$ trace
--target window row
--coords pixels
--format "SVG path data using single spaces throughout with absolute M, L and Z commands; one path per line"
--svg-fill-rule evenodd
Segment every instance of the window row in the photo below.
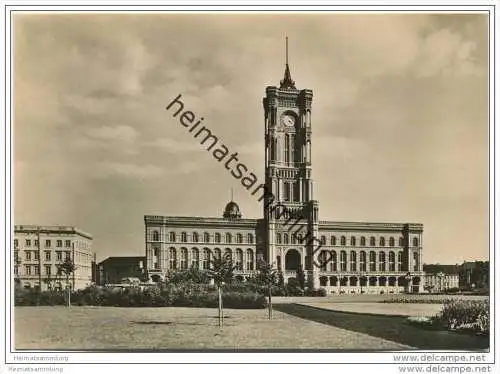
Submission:
M 24 268 L 24 275 L 33 275 L 37 276 L 40 275 L 40 266 L 38 265 L 25 265 Z M 43 275 L 49 276 L 54 275 L 61 275 L 59 274 L 61 273 L 56 270 L 53 274 L 52 270 L 52 266 L 50 265 L 44 265 L 43 268 L 44 270 Z M 14 273 L 15 275 L 19 275 L 19 266 L 14 266 Z
M 282 234 L 277 232 L 276 237 L 276 244 L 300 244 L 304 241 L 311 241 L 307 236 L 304 237 L 300 234 L 292 234 L 290 235 L 286 233 Z M 346 236 L 341 236 L 338 241 L 336 236 L 330 236 L 330 245 L 333 246 L 339 245 L 344 246 L 348 245 Z M 349 242 L 349 246 L 356 246 L 358 242 L 356 236 L 351 236 Z M 385 237 L 380 237 L 378 241 L 378 246 L 385 247 L 387 243 Z M 367 246 L 367 237 L 361 236 L 359 242 L 359 246 Z M 369 246 L 373 247 L 377 245 L 376 237 L 369 237 Z M 396 242 L 394 237 L 389 237 L 387 246 L 394 247 Z M 321 245 L 327 245 L 327 238 L 323 235 L 319 240 Z M 411 244 L 415 247 L 418 247 L 419 243 L 418 238 L 414 237 Z M 398 243 L 401 248 L 405 245 L 405 241 L 403 237 L 400 237 Z
M 191 242 L 195 243 L 200 242 L 200 234 L 194 231 L 191 235 Z M 233 241 L 233 234 L 229 233 L 225 233 L 224 238 L 224 243 L 231 244 Z M 235 242 L 240 244 L 244 242 L 244 235 L 238 232 L 235 236 Z M 177 236 L 175 232 L 169 232 L 168 237 L 168 242 L 177 242 Z M 222 233 L 215 233 L 213 239 L 215 243 L 222 243 Z M 152 241 L 160 241 L 160 233 L 156 230 L 152 232 Z M 211 243 L 211 238 L 209 233 L 205 232 L 202 236 L 204 243 Z M 249 232 L 246 236 L 246 243 L 253 244 L 254 240 L 254 235 Z M 180 242 L 188 242 L 188 235 L 185 231 L 180 234 Z
M 33 240 L 29 239 L 25 239 L 25 247 L 31 247 L 33 242 L 33 247 L 39 247 L 39 241 L 36 239 Z M 46 240 L 45 241 L 45 247 L 48 248 L 52 246 L 52 240 L 48 239 Z M 64 242 L 64 246 L 67 248 L 71 248 L 71 240 L 65 240 Z M 64 240 L 56 240 L 56 247 L 63 247 L 63 241 Z M 14 239 L 14 246 L 16 249 L 19 245 L 19 239 Z
M 388 271 L 392 272 L 399 271 L 403 271 L 404 253 L 400 251 L 396 253 L 392 251 L 388 252 L 377 252 L 373 251 L 367 252 L 363 251 L 359 252 L 353 251 L 348 252 L 344 251 L 336 252 L 338 251 L 321 251 L 318 257 L 319 266 L 322 271 L 329 271 L 333 272 L 340 271 L 369 271 L 373 272 L 378 271 Z M 414 255 L 414 270 L 418 270 L 418 257 Z
M 205 247 L 201 252 L 201 268 L 205 270 L 210 269 L 210 263 L 215 259 L 221 259 L 223 254 L 225 258 L 229 257 L 234 263 L 236 267 L 236 270 L 254 270 L 254 253 L 252 249 L 247 249 L 245 252 L 241 249 L 237 248 L 234 252 L 230 249 L 226 248 L 223 253 L 220 248 L 216 248 L 212 251 Z M 192 248 L 189 252 L 187 248 L 181 248 L 178 250 L 175 248 L 168 248 L 168 268 L 172 270 L 179 269 L 184 270 L 190 267 L 198 269 L 200 268 L 200 250 L 197 248 Z M 154 251 L 154 256 L 158 258 L 159 256 L 159 249 L 155 248 Z M 154 267 L 159 270 L 160 264 L 155 262 Z
M 39 261 L 39 251 L 33 251 L 25 250 L 24 253 L 24 259 L 27 261 Z M 56 260 L 61 261 L 63 260 L 63 254 L 65 259 L 71 259 L 71 251 L 55 251 L 56 256 Z M 52 251 L 43 251 L 43 254 L 45 261 L 51 261 L 52 259 Z M 19 252 L 20 251 L 14 251 L 14 258 L 15 262 L 19 262 L 20 261 Z

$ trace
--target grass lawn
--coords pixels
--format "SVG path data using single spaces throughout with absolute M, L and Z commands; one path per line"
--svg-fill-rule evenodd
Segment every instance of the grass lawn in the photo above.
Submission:
M 308 320 L 322 323 L 328 326 L 333 326 L 355 332 L 363 333 L 372 336 L 400 343 L 420 349 L 443 350 L 484 350 L 489 348 L 489 337 L 466 335 L 448 331 L 426 330 L 409 324 L 406 317 L 383 315 L 375 315 L 339 312 L 325 308 L 328 304 L 307 305 L 291 304 L 277 304 L 276 309 Z M 366 312 L 370 314 L 370 309 L 366 308 Z M 413 304 L 399 304 L 403 305 L 410 306 Z M 398 304 L 386 304 L 393 306 Z
M 222 349 L 309 349 L 354 350 L 400 350 L 412 348 L 409 344 L 392 342 L 383 337 L 372 336 L 360 331 L 349 331 L 342 328 L 313 321 L 276 311 L 273 320 L 267 320 L 267 310 L 227 310 L 224 329 L 217 328 L 217 310 L 200 308 L 124 308 L 102 307 L 73 307 L 69 310 L 60 306 L 48 307 L 14 307 L 14 345 L 16 349 L 87 350 L 117 350 Z

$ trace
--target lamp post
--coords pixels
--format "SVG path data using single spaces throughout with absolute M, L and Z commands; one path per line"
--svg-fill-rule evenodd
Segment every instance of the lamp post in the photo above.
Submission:
M 439 284 L 439 291 L 440 293 L 444 291 L 443 288 L 443 283 L 444 273 L 442 272 L 440 272 L 436 275 L 438 276 Z
M 409 272 L 407 273 L 406 274 L 405 279 L 406 281 L 407 293 L 411 293 L 411 281 L 412 277 L 410 272 Z

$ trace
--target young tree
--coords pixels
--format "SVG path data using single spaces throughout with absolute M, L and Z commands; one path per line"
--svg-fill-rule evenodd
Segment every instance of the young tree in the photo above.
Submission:
M 276 284 L 279 278 L 278 274 L 278 270 L 272 268 L 272 265 L 268 263 L 261 259 L 258 264 L 258 275 L 259 283 L 263 284 L 267 288 L 269 300 L 268 305 L 269 319 L 272 319 L 272 286 Z
M 306 283 L 305 273 L 302 267 L 302 265 L 299 265 L 297 269 L 297 272 L 296 277 L 300 287 L 303 291 L 305 288 L 305 281 Z
M 216 286 L 218 290 L 218 319 L 219 327 L 223 327 L 223 313 L 222 290 L 222 286 L 226 283 L 232 283 L 233 273 L 236 267 L 233 263 L 230 255 L 220 258 L 214 258 L 210 263 L 210 267 L 208 270 L 208 275 L 213 279 Z
M 66 258 L 64 262 L 60 264 L 56 265 L 56 266 L 58 270 L 58 275 L 65 275 L 66 279 L 67 291 L 67 298 L 68 308 L 70 308 L 71 302 L 71 286 L 69 282 L 69 279 L 70 275 L 74 273 L 76 269 L 76 267 L 72 259 L 70 258 Z

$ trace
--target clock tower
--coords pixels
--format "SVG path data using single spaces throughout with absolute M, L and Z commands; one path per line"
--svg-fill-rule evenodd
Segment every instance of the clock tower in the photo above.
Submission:
M 310 89 L 297 89 L 292 79 L 288 62 L 288 39 L 286 45 L 287 53 L 284 76 L 278 87 L 270 86 L 266 88 L 266 95 L 263 100 L 265 124 L 265 185 L 267 193 L 264 200 L 264 217 L 266 232 L 267 261 L 277 268 L 283 270 L 286 279 L 295 277 L 298 269 L 303 270 L 308 279 L 312 282 L 313 274 L 314 238 L 317 238 L 319 203 L 313 199 L 313 188 L 311 158 L 311 110 L 313 94 Z

